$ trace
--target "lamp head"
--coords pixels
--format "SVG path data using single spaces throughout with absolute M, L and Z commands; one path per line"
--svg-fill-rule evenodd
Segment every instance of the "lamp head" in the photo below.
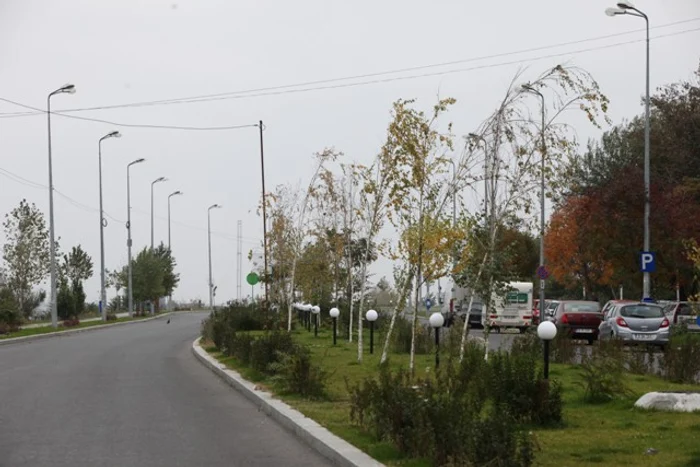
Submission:
M 605 10 L 605 14 L 611 17 L 619 15 L 623 15 L 626 14 L 626 10 L 621 8 L 617 8 L 611 7 Z
M 76 91 L 75 85 L 71 84 L 66 84 L 59 89 L 59 92 L 62 93 L 74 94 Z
M 444 317 L 441 313 L 437 312 L 433 312 L 429 318 L 429 322 L 431 327 L 435 328 L 439 328 L 443 326 L 444 324 Z
M 310 307 L 312 308 L 311 310 L 313 314 L 319 314 L 320 312 L 320 307 L 318 306 L 314 306 Z
M 336 318 L 339 317 L 340 312 L 338 308 L 335 307 L 330 309 L 329 313 L 332 318 Z
M 183 194 L 180 190 L 174 192 L 169 195 L 170 196 L 182 195 Z
M 635 9 L 635 6 L 630 1 L 626 0 L 622 0 L 617 2 L 617 7 L 620 9 L 624 10 L 631 9 Z
M 557 331 L 556 325 L 550 321 L 543 321 L 538 325 L 537 330 L 538 337 L 542 340 L 546 341 L 550 341 L 556 337 Z
M 367 321 L 372 322 L 376 321 L 378 317 L 378 313 L 375 310 L 371 309 L 372 310 L 368 310 L 365 317 Z

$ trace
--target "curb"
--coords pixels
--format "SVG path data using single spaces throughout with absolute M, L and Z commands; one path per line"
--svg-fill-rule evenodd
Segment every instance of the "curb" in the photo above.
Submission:
M 14 344 L 31 341 L 58 337 L 101 329 L 151 321 L 162 318 L 173 313 L 168 312 L 157 316 L 136 320 L 116 323 L 97 325 L 76 329 L 72 329 L 64 331 L 51 332 L 47 333 L 13 338 L 0 339 L 0 346 Z
M 325 428 L 283 402 L 274 398 L 271 393 L 258 389 L 256 385 L 244 379 L 238 372 L 228 369 L 207 353 L 200 345 L 201 336 L 192 343 L 192 351 L 196 358 L 229 385 L 238 391 L 255 404 L 270 417 L 309 445 L 320 454 L 338 466 L 349 467 L 382 467 L 385 466 L 349 443 L 333 434 Z

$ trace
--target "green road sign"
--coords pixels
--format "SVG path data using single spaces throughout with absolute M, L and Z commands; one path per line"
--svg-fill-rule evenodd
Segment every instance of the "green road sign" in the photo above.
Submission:
M 259 277 L 256 273 L 252 272 L 247 275 L 246 280 L 248 284 L 252 286 L 256 285 L 259 281 Z

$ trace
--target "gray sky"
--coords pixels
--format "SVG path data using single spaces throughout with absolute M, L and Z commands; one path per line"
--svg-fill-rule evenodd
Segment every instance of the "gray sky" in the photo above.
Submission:
M 46 94 L 66 83 L 76 84 L 77 94 L 52 97 L 53 110 L 99 106 L 250 90 L 373 73 L 520 51 L 642 29 L 644 22 L 640 18 L 604 16 L 612 0 L 506 0 L 486 2 L 393 0 L 317 1 L 131 0 L 0 0 L 0 97 L 45 109 Z M 81 243 L 95 261 L 95 276 L 85 285 L 89 300 L 97 300 L 99 289 L 99 229 L 97 164 L 97 140 L 106 133 L 119 128 L 124 138 L 103 143 L 104 209 L 119 222 L 126 219 L 126 163 L 144 156 L 148 162 L 132 168 L 133 237 L 136 252 L 150 243 L 150 182 L 161 175 L 171 180 L 156 186 L 156 240 L 167 241 L 167 195 L 174 190 L 184 190 L 185 196 L 173 199 L 173 248 L 182 276 L 175 298 L 207 298 L 206 207 L 213 203 L 224 204 L 224 209 L 212 212 L 215 283 L 219 286 L 218 301 L 236 297 L 236 221 L 243 220 L 244 276 L 249 269 L 246 251 L 259 245 L 263 230 L 255 209 L 261 191 L 257 128 L 228 131 L 178 131 L 130 128 L 53 116 L 54 182 L 57 190 L 80 204 L 55 196 L 56 229 L 64 250 Z M 348 161 L 369 163 L 383 142 L 391 103 L 399 98 L 415 98 L 427 109 L 439 94 L 459 100 L 449 115 L 459 136 L 472 131 L 493 109 L 517 69 L 528 66 L 526 77 L 533 77 L 556 63 L 567 62 L 590 70 L 611 100 L 610 117 L 617 123 L 639 112 L 644 85 L 644 42 L 614 45 L 644 38 L 642 31 L 625 35 L 393 75 L 306 86 L 319 87 L 454 70 L 462 71 L 412 79 L 294 93 L 289 88 L 200 103 L 112 109 L 72 114 L 122 123 L 208 127 L 251 124 L 265 120 L 266 170 L 268 187 L 308 179 L 312 168 L 311 154 L 331 145 L 344 152 Z M 48 213 L 46 119 L 40 116 L 14 118 L 0 118 L 0 168 L 43 186 L 38 187 L 0 173 L 0 213 L 9 212 L 24 197 Z M 651 17 L 652 37 L 672 34 L 652 41 L 652 87 L 690 77 L 698 64 L 700 0 L 639 0 L 636 4 Z M 105 231 L 107 268 L 126 265 L 126 228 L 112 219 Z M 374 268 L 378 276 L 391 274 L 390 263 L 383 261 Z M 0 113 L 21 112 L 25 109 L 0 102 Z M 577 128 L 581 139 L 598 134 L 586 125 Z M 577 53 L 583 49 L 608 47 Z

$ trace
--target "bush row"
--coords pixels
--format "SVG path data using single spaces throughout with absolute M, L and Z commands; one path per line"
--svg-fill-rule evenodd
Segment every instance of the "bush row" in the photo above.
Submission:
M 381 367 L 378 378 L 368 378 L 358 385 L 347 387 L 351 397 L 351 420 L 374 434 L 378 439 L 391 441 L 400 452 L 408 456 L 430 458 L 435 465 L 475 465 L 528 466 L 534 463 L 533 442 L 521 427 L 525 425 L 553 425 L 562 422 L 562 407 L 561 386 L 556 382 L 541 380 L 538 368 L 529 354 L 518 352 L 491 352 L 487 360 L 483 346 L 473 342 L 468 344 L 462 362 L 448 358 L 433 378 L 416 380 L 403 370 L 393 371 L 386 365 Z
M 258 320 L 245 313 L 229 310 L 214 313 L 203 323 L 202 334 L 205 339 L 211 340 L 224 355 L 235 358 L 240 364 L 253 370 L 262 376 L 269 377 L 284 392 L 296 394 L 309 398 L 321 398 L 325 396 L 325 385 L 328 375 L 322 368 L 312 362 L 311 353 L 305 346 L 295 343 L 287 331 L 266 329 L 262 335 L 253 335 L 250 328 L 269 326 L 270 322 L 266 319 Z

